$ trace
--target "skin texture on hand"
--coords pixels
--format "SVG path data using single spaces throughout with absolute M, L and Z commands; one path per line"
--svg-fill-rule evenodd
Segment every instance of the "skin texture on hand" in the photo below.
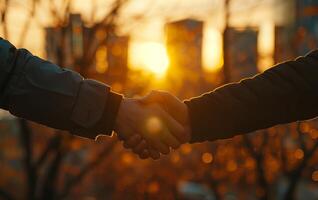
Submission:
M 123 145 L 127 148 L 132 148 L 135 153 L 139 154 L 141 158 L 146 158 L 150 156 L 155 159 L 160 158 L 160 153 L 167 154 L 170 152 L 170 147 L 174 148 L 178 148 L 182 142 L 186 141 L 185 134 L 185 129 L 183 125 L 171 115 L 167 113 L 163 107 L 156 103 L 149 103 L 140 99 L 123 99 L 123 100 L 120 106 L 115 125 L 115 130 L 119 137 L 120 138 L 125 141 Z
M 189 115 L 187 106 L 177 98 L 169 93 L 164 91 L 153 91 L 138 101 L 144 106 L 158 106 L 165 111 L 175 120 L 182 125 L 183 129 L 183 134 L 171 132 L 180 144 L 184 143 L 189 142 L 191 138 L 191 134 L 189 122 Z M 137 136 L 133 136 L 124 141 L 124 145 L 126 148 L 130 148 L 143 159 L 150 157 L 156 159 L 160 158 L 160 153 L 154 146 L 150 144 L 142 138 Z M 176 147 L 170 146 L 174 148 Z

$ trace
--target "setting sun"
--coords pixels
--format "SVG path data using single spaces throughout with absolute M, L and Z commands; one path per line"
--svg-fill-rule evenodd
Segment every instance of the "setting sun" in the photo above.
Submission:
M 131 64 L 133 68 L 141 68 L 145 70 L 149 71 L 157 76 L 163 76 L 167 70 L 168 69 L 169 61 L 165 46 L 163 44 L 156 42 L 145 42 L 143 43 L 135 43 L 131 44 L 131 49 L 130 47 L 131 55 Z

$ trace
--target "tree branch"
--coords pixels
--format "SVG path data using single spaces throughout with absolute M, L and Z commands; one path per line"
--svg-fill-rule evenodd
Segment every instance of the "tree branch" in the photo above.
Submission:
M 85 166 L 78 175 L 77 175 L 72 179 L 66 183 L 64 188 L 61 193 L 56 197 L 59 199 L 63 199 L 68 196 L 70 192 L 76 185 L 80 183 L 85 176 L 94 168 L 98 166 L 111 152 L 116 143 L 116 141 L 113 141 L 109 144 L 100 152 L 95 160 Z
M 34 199 L 35 195 L 36 183 L 37 180 L 35 167 L 32 164 L 32 147 L 31 143 L 32 133 L 28 125 L 26 120 L 22 119 L 19 119 L 20 129 L 21 135 L 20 140 L 22 147 L 23 149 L 24 147 L 24 152 L 23 161 L 25 169 L 27 180 L 28 189 L 27 190 L 27 198 L 30 199 Z
M 61 164 L 65 154 L 65 153 L 61 148 L 63 147 L 60 147 L 57 151 L 54 158 L 53 159 L 50 164 L 43 182 L 43 187 L 41 197 L 42 195 L 41 199 L 46 199 L 48 200 L 53 199 L 51 200 L 56 199 L 56 190 L 57 188 L 55 184 L 58 178 L 59 172 L 61 168 Z
M 304 139 L 304 134 L 301 129 L 301 122 L 298 122 L 297 125 L 297 132 L 299 136 L 300 143 L 300 147 L 305 151 L 306 151 L 306 147 Z
M 60 142 L 61 142 L 62 137 L 60 135 L 57 135 L 53 136 L 53 138 L 51 138 L 46 146 L 46 148 L 43 152 L 39 158 L 35 163 L 36 168 L 40 168 L 44 161 L 47 159 L 48 155 L 52 150 L 57 149 L 57 146 L 58 148 Z
M 21 36 L 19 38 L 18 46 L 21 47 L 23 46 L 26 38 L 27 33 L 29 29 L 30 24 L 36 12 L 36 2 L 37 4 L 39 0 L 32 0 L 32 3 L 30 12 L 28 14 L 26 21 L 23 26 L 21 33 Z

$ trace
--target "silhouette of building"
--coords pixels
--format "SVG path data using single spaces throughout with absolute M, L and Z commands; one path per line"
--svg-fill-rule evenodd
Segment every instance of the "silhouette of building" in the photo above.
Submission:
M 106 72 L 106 81 L 111 84 L 115 87 L 120 87 L 122 88 L 117 88 L 117 90 L 121 90 L 125 83 L 127 78 L 128 70 L 128 55 L 129 37 L 121 36 L 119 36 L 113 33 L 110 33 L 107 39 L 107 58 L 108 68 Z
M 296 30 L 297 41 L 296 46 L 297 44 L 297 54 L 299 55 L 303 55 L 314 49 L 318 48 L 318 1 L 310 0 L 297 0 L 296 3 L 296 22 L 297 32 Z
M 287 60 L 294 59 L 295 55 L 294 48 L 293 49 L 294 41 L 293 43 L 294 37 L 294 28 L 290 26 L 276 26 L 275 29 L 275 38 L 274 61 L 275 63 L 279 63 L 283 62 Z
M 179 21 L 167 24 L 165 28 L 166 34 L 167 51 L 169 56 L 170 64 L 168 72 L 168 77 L 174 88 L 174 90 L 178 91 L 180 96 L 189 96 L 194 95 L 187 92 L 195 92 L 199 93 L 201 90 L 203 78 L 202 61 L 202 49 L 203 27 L 203 22 L 189 19 Z
M 244 78 L 252 76 L 258 73 L 257 62 L 258 59 L 257 46 L 258 29 L 249 28 L 245 29 L 228 28 L 225 30 L 226 34 L 227 46 L 224 50 L 224 67 L 226 79 L 231 82 L 240 80 Z
M 93 78 L 111 85 L 113 85 L 117 88 L 121 88 L 127 79 L 128 65 L 128 48 L 129 38 L 125 36 L 119 36 L 114 33 L 114 31 L 107 31 L 106 29 L 102 31 L 94 26 L 92 27 L 85 27 L 80 14 L 71 14 L 69 17 L 69 23 L 64 27 L 48 27 L 45 29 L 46 35 L 46 47 L 47 59 L 61 66 L 69 67 L 82 73 L 86 77 Z M 95 54 L 91 57 L 92 50 L 91 45 L 94 45 L 95 38 L 104 34 L 108 35 L 105 41 L 99 45 Z M 86 59 L 95 59 L 94 62 L 86 62 Z M 87 63 L 94 63 L 88 67 Z
M 82 55 L 83 57 L 84 45 L 84 33 L 83 28 L 84 30 L 84 24 L 80 14 L 71 14 L 69 20 L 69 24 L 67 28 L 67 29 L 71 29 L 66 32 L 70 34 L 70 42 L 71 46 L 72 54 L 75 59 L 81 59 Z
M 46 36 L 46 51 L 47 59 L 53 62 L 63 66 L 74 69 L 75 65 L 79 65 L 81 59 L 84 54 L 84 24 L 81 18 L 81 14 L 71 14 L 69 17 L 69 21 L 67 26 L 63 27 L 49 27 L 45 28 Z

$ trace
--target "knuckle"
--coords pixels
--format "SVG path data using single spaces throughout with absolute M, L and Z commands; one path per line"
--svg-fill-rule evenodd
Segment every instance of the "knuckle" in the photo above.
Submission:
M 161 153 L 166 155 L 169 154 L 170 150 L 169 148 L 165 147 L 161 149 Z

